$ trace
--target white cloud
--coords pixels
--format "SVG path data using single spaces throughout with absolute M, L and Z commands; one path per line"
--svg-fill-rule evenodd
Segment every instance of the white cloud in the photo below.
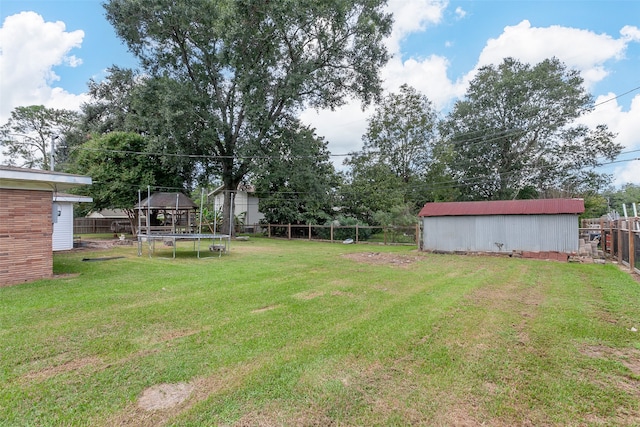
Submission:
M 605 61 L 621 59 L 624 55 L 628 43 L 634 40 L 636 27 L 626 27 L 621 31 L 623 38 L 616 39 L 606 34 L 597 34 L 591 31 L 580 29 L 559 26 L 539 27 L 532 27 L 527 19 L 514 26 L 507 26 L 499 37 L 488 41 L 480 55 L 476 69 L 482 66 L 501 63 L 504 57 L 513 57 L 528 63 L 535 64 L 551 57 L 556 57 L 569 67 L 579 70 L 585 81 L 585 86 L 589 88 L 609 75 L 609 71 L 605 66 Z M 475 70 L 467 77 L 471 78 L 475 74 Z
M 30 105 L 43 105 L 54 108 L 78 109 L 79 105 L 87 98 L 83 95 L 75 95 L 53 85 L 61 79 L 54 71 L 54 67 L 61 65 L 75 67 L 81 64 L 82 60 L 73 55 L 69 55 L 70 51 L 81 46 L 85 33 L 80 30 L 67 32 L 64 22 L 45 22 L 41 16 L 34 12 L 22 12 L 7 17 L 0 29 L 0 88 L 2 95 L 0 102 L 0 124 L 5 123 L 14 107 Z
M 626 25 L 628 26 L 624 26 L 620 31 L 621 36 L 622 35 L 625 40 L 630 41 L 636 41 L 636 42 L 640 41 L 640 30 L 638 27 L 632 26 Z
M 394 21 L 391 37 L 387 40 L 387 48 L 394 54 L 400 53 L 400 43 L 408 34 L 418 32 L 424 31 L 429 24 L 437 24 L 442 20 L 443 14 L 449 0 L 389 0 L 387 7 L 387 11 L 393 13 Z
M 597 106 L 595 110 L 581 119 L 581 122 L 591 127 L 601 124 L 606 124 L 611 131 L 617 134 L 616 141 L 623 146 L 623 153 L 618 160 L 626 160 L 640 157 L 640 143 L 638 136 L 640 132 L 640 94 L 634 97 L 628 111 L 624 111 L 614 98 L 616 94 L 611 93 L 597 97 L 595 102 Z M 640 161 L 623 161 L 613 164 L 606 168 L 606 173 L 613 173 L 613 184 L 618 186 L 630 182 L 640 185 Z
M 394 14 L 394 21 L 392 34 L 385 44 L 393 57 L 381 73 L 386 91 L 396 91 L 402 83 L 408 83 L 428 95 L 433 102 L 446 104 L 452 98 L 446 91 L 451 90 L 456 93 L 446 76 L 447 63 L 446 58 L 434 56 L 424 59 L 410 59 L 403 62 L 401 58 L 400 45 L 403 39 L 412 33 L 425 31 L 428 26 L 440 23 L 448 3 L 446 0 L 390 0 L 386 10 Z M 329 148 L 332 153 L 340 154 L 355 151 L 361 148 L 361 138 L 366 129 L 367 118 L 372 110 L 362 111 L 359 102 L 354 100 L 347 105 L 334 111 L 325 110 L 317 112 L 313 110 L 305 111 L 301 116 L 302 121 L 308 123 L 316 128 L 317 134 L 325 137 L 329 143 Z M 339 168 L 343 157 L 334 158 L 334 164 Z
M 467 13 L 462 7 L 457 7 L 455 10 L 455 14 L 458 19 L 461 19 L 465 17 Z

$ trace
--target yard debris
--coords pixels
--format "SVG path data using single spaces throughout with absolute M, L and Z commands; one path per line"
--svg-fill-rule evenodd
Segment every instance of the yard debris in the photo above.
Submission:
M 111 257 L 107 257 L 91 258 L 83 258 L 82 261 L 87 262 L 100 261 L 104 261 L 117 259 L 121 259 L 126 258 L 123 256 L 115 256 Z

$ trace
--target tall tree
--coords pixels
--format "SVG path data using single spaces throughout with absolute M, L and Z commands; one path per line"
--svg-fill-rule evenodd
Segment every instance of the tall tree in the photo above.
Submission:
M 93 198 L 92 209 L 117 208 L 125 210 L 131 222 L 132 231 L 135 231 L 135 205 L 138 201 L 138 190 L 146 190 L 147 186 L 183 189 L 183 179 L 162 165 L 157 155 L 150 153 L 146 155 L 140 154 L 148 151 L 149 139 L 138 134 L 123 132 L 112 132 L 101 136 L 95 136 L 72 153 L 73 159 L 73 172 L 91 176 L 93 181 L 92 185 L 79 191 Z
M 405 204 L 405 194 L 406 186 L 403 182 L 391 169 L 387 164 L 376 162 L 371 162 L 363 155 L 357 155 L 345 162 L 350 166 L 344 183 L 340 189 L 341 204 L 344 209 L 344 213 L 370 224 L 376 224 L 376 212 L 390 212 L 393 207 Z
M 345 202 L 355 216 L 371 223 L 375 212 L 380 211 L 389 212 L 392 207 L 411 205 L 422 206 L 428 198 L 425 177 L 438 171 L 434 154 L 437 114 L 431 102 L 427 97 L 408 85 L 402 85 L 398 93 L 390 93 L 378 104 L 374 113 L 369 119 L 367 130 L 363 137 L 363 150 L 354 154 L 344 163 L 350 167 L 347 186 L 343 192 Z
M 373 115 L 368 121 L 368 127 L 363 139 L 363 152 L 370 162 L 378 162 L 388 165 L 391 171 L 405 183 L 409 183 L 412 179 L 425 173 L 433 159 L 433 149 L 437 117 L 436 112 L 430 100 L 414 88 L 405 84 L 400 87 L 400 92 L 387 95 L 377 107 Z
M 0 145 L 4 148 L 3 154 L 9 157 L 10 165 L 22 166 L 31 168 L 50 169 L 52 144 L 59 139 L 61 144 L 65 137 L 77 124 L 78 114 L 70 110 L 46 108 L 41 105 L 32 105 L 34 106 L 18 107 L 13 110 L 7 123 L 0 128 Z
M 577 188 L 583 183 L 594 179 L 593 169 L 601 158 L 614 159 L 622 147 L 614 142 L 614 136 L 603 124 L 593 129 L 575 122 L 579 117 L 593 109 L 593 98 L 583 87 L 583 80 L 578 71 L 568 69 L 557 59 L 549 59 L 532 66 L 507 57 L 501 64 L 482 67 L 471 82 L 464 99 L 457 102 L 441 128 L 442 135 L 449 141 L 453 155 L 449 166 L 457 181 L 463 199 L 510 199 L 518 197 L 522 192 L 542 194 L 555 190 Z
M 280 146 L 276 154 L 263 159 L 257 159 L 259 165 L 255 179 L 256 194 L 260 199 L 259 208 L 269 223 L 286 224 L 304 224 L 308 223 L 323 224 L 331 218 L 335 200 L 335 192 L 339 180 L 331 161 L 326 141 L 315 135 L 313 129 L 301 125 L 294 120 L 290 120 L 274 139 L 273 143 Z
M 137 112 L 135 103 L 137 95 L 147 80 L 134 70 L 113 66 L 108 69 L 106 78 L 102 81 L 90 80 L 88 84 L 90 101 L 82 105 L 82 119 L 83 131 L 100 135 L 115 131 L 125 132 L 130 131 L 142 131 L 136 127 Z
M 70 151 L 77 149 L 92 135 L 103 135 L 115 131 L 136 133 L 146 137 L 146 153 L 153 153 L 156 160 L 170 173 L 180 176 L 184 181 L 186 187 L 191 187 L 195 182 L 196 170 L 204 171 L 203 163 L 198 161 L 189 144 L 201 130 L 194 126 L 198 119 L 191 109 L 192 105 L 178 83 L 165 77 L 144 76 L 135 71 L 114 66 L 109 69 L 105 80 L 98 82 L 92 80 L 89 84 L 90 101 L 82 105 L 81 121 L 68 146 Z
M 382 40 L 391 32 L 391 16 L 381 11 L 386 0 L 287 0 L 275 1 L 253 0 L 191 0 L 179 2 L 172 0 L 110 0 L 105 4 L 107 18 L 150 75 L 167 77 L 177 82 L 181 99 L 191 105 L 186 114 L 193 132 L 191 145 L 210 156 L 209 161 L 219 169 L 226 190 L 234 190 L 251 169 L 255 157 L 271 154 L 279 146 L 271 141 L 274 128 L 284 114 L 288 114 L 305 105 L 317 107 L 336 107 L 343 103 L 347 95 L 354 96 L 367 103 L 380 92 L 379 68 L 389 59 Z M 225 218 L 229 218 L 230 200 L 228 196 L 224 203 Z

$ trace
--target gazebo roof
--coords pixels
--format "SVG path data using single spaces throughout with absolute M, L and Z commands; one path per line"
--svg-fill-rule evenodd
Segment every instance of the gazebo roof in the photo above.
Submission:
M 169 209 L 188 210 L 197 209 L 198 206 L 188 197 L 182 193 L 175 192 L 171 193 L 167 192 L 159 192 L 151 194 L 151 196 L 145 199 L 138 204 L 136 204 L 136 208 L 149 209 Z

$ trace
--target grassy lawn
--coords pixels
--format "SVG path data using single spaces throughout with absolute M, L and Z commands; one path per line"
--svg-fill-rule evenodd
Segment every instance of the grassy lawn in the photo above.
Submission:
M 138 257 L 135 246 L 55 255 L 55 279 L 0 289 L 0 425 L 133 425 L 224 426 L 317 425 L 432 425 L 439 426 L 640 425 L 640 333 L 630 329 L 640 329 L 640 284 L 613 265 L 570 264 L 506 258 L 427 255 L 410 248 L 255 239 L 232 243 L 231 253 L 223 257 L 197 260 L 188 242 L 179 247 L 177 259 Z M 82 258 L 125 257 L 89 263 Z M 171 249 L 159 246 L 157 255 L 171 256 Z

